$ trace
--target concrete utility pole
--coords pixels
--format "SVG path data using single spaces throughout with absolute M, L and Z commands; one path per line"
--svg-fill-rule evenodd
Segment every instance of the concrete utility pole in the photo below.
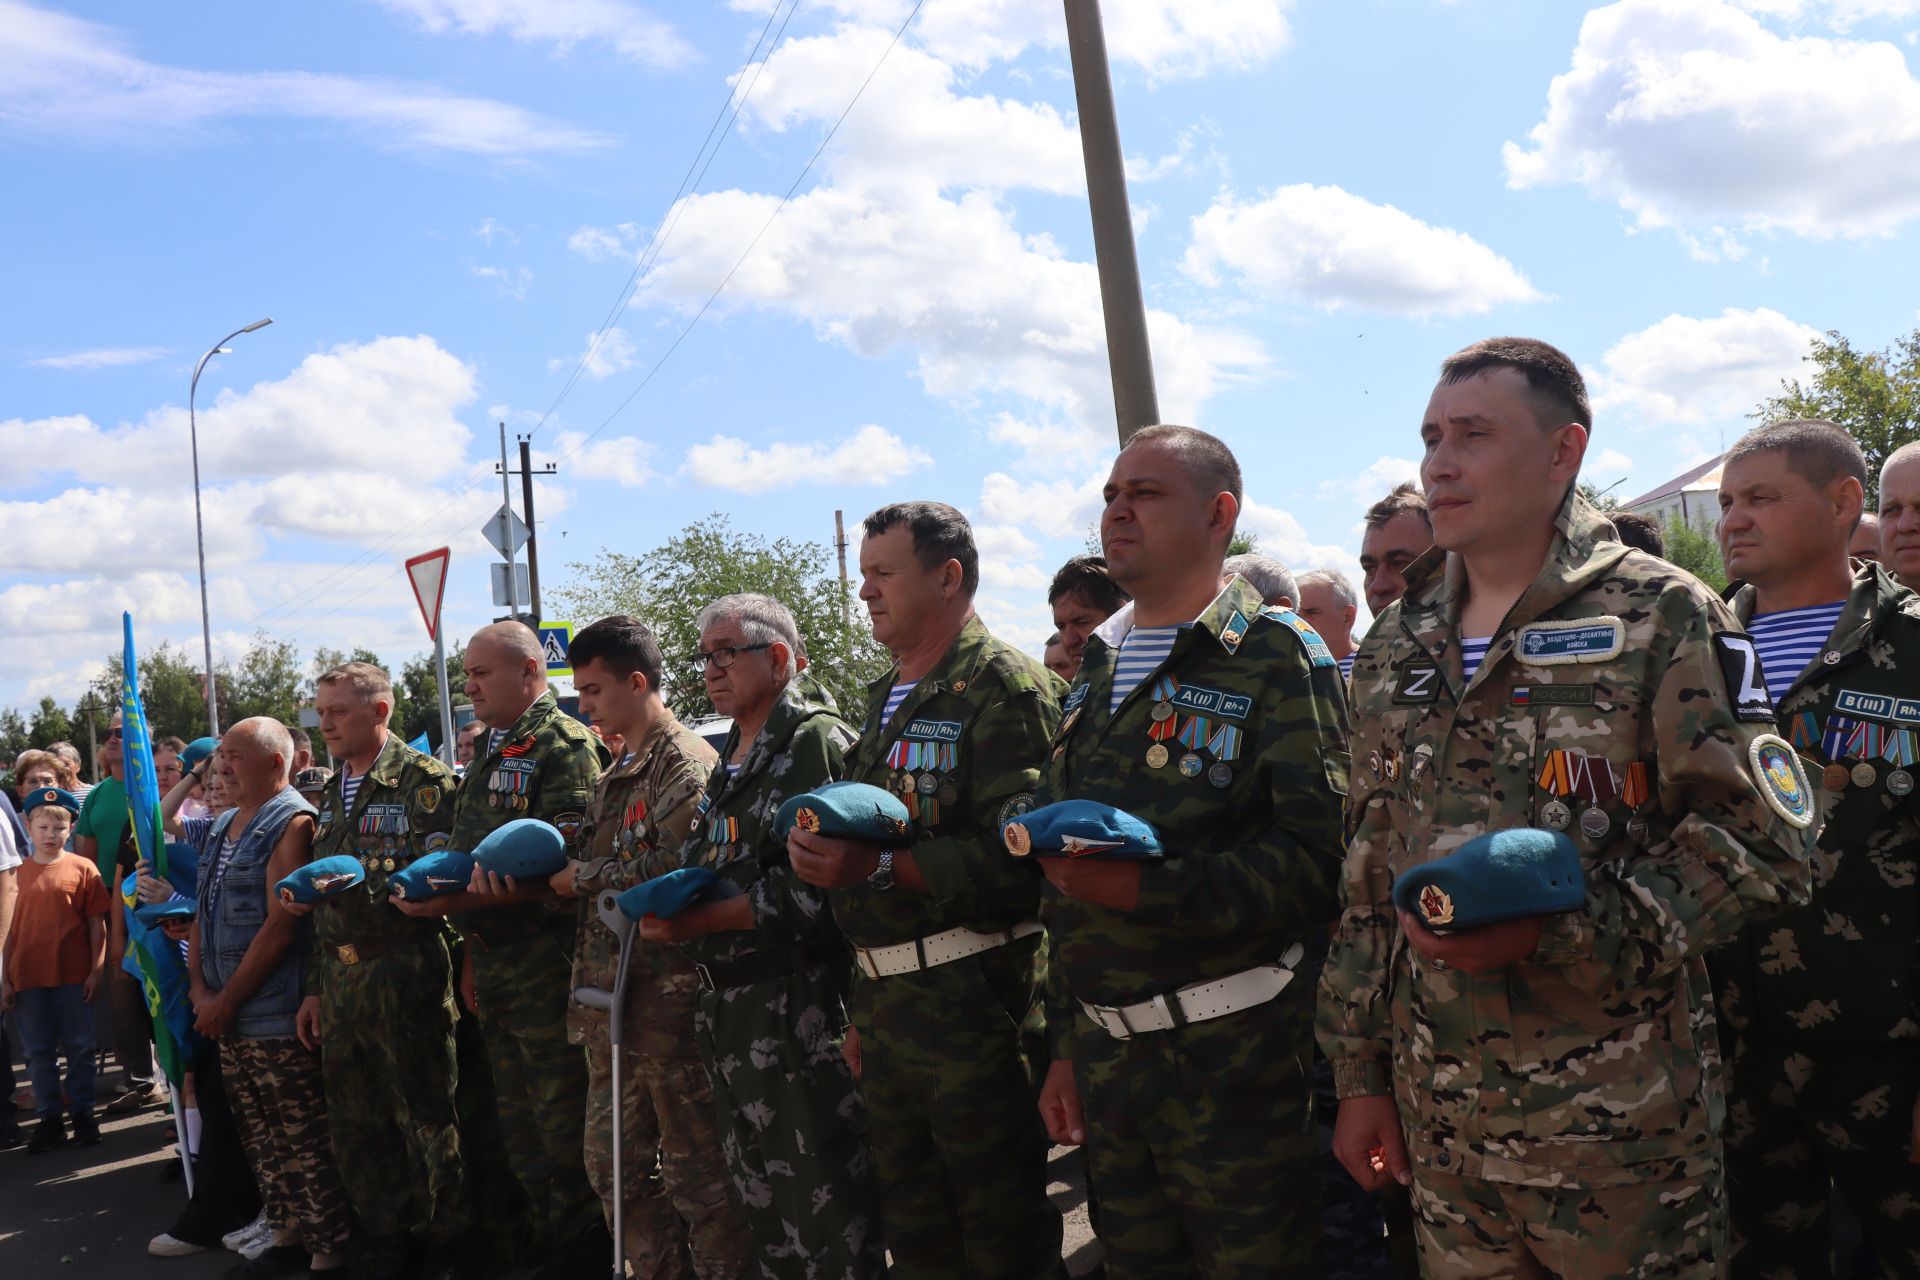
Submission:
M 842 593 L 841 597 L 843 624 L 850 629 L 852 625 L 851 600 L 847 562 L 848 543 L 844 529 L 842 510 L 836 509 L 834 514 L 835 522 L 835 545 L 838 556 L 839 576 Z
M 1160 421 L 1122 154 L 1098 0 L 1063 0 L 1078 111 L 1119 438 L 1123 446 L 1137 429 Z
M 544 620 L 540 602 L 540 581 L 537 557 L 537 535 L 533 483 L 533 476 L 551 476 L 557 474 L 557 465 L 549 464 L 537 471 L 531 466 L 530 437 L 520 437 L 518 446 L 520 466 L 518 471 L 504 471 L 504 456 L 502 468 L 505 475 L 519 475 L 522 480 L 524 522 L 527 528 L 526 552 L 529 571 L 530 610 L 536 622 Z
M 510 617 L 517 617 L 521 611 L 517 590 L 517 576 L 514 571 L 516 563 L 516 555 L 509 540 L 505 555 L 507 570 L 507 602 Z M 504 421 L 499 423 L 501 460 L 498 469 L 502 479 L 503 506 L 510 514 L 511 500 L 506 429 Z

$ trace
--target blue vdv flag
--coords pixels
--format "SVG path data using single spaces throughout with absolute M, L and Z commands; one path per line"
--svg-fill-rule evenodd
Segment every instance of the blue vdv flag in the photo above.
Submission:
M 428 733 L 425 731 L 408 743 L 410 747 L 424 754 L 432 754 Z
M 150 928 L 137 918 L 136 880 L 130 876 L 123 881 L 123 905 L 127 923 L 127 969 L 141 980 L 154 1029 L 156 1056 L 169 1081 L 178 1087 L 191 1054 L 194 1035 L 188 995 L 189 982 L 179 948 L 157 929 Z M 139 695 L 137 661 L 131 615 L 124 614 L 122 751 L 130 822 L 139 857 L 163 879 L 167 876 L 167 854 L 150 730 Z

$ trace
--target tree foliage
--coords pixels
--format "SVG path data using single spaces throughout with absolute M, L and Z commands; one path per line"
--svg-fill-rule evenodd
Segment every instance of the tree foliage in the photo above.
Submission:
M 405 663 L 396 682 L 396 704 L 390 726 L 406 740 L 411 741 L 423 732 L 427 733 L 433 746 L 438 749 L 441 733 L 438 690 L 432 652 L 418 655 Z M 470 703 L 462 690 L 465 683 L 464 662 L 464 641 L 446 656 L 451 705 L 456 708 Z
M 1728 580 L 1716 539 L 1713 534 L 1682 521 L 1677 514 L 1669 514 L 1664 532 L 1665 557 L 1669 562 L 1689 571 L 1718 593 L 1725 591 Z
M 31 747 L 42 749 L 57 741 L 73 741 L 73 723 L 67 712 L 59 706 L 51 696 L 43 696 L 33 715 L 27 731 Z
M 733 529 L 727 517 L 717 513 L 695 523 L 654 550 L 635 557 L 604 549 L 594 561 L 571 565 L 572 580 L 550 593 L 561 610 L 584 623 L 611 614 L 626 613 L 646 623 L 659 638 L 665 658 L 664 692 L 677 714 L 687 719 L 713 713 L 702 681 L 691 671 L 690 656 L 698 649 L 697 614 L 708 602 L 733 593 L 757 592 L 778 600 L 792 611 L 808 652 L 810 674 L 830 691 L 843 709 L 856 716 L 865 704 L 867 684 L 885 672 L 890 661 L 839 582 L 829 549 L 824 544 L 763 537 Z
M 1808 380 L 1783 380 L 1781 394 L 1764 401 L 1751 417 L 1767 422 L 1798 418 L 1819 418 L 1836 422 L 1851 433 L 1867 458 L 1867 509 L 1877 506 L 1879 473 L 1887 456 L 1900 446 L 1920 438 L 1920 328 L 1881 351 L 1859 350 L 1836 330 L 1817 340 L 1804 360 L 1814 367 Z

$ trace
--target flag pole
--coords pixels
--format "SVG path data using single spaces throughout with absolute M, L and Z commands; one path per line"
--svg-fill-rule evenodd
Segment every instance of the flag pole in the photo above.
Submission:
M 193 1199 L 195 1188 L 194 1152 L 189 1150 L 189 1131 L 186 1123 L 182 1100 L 182 1091 L 179 1085 L 168 1081 L 178 1149 L 181 1157 L 184 1183 L 189 1200 Z

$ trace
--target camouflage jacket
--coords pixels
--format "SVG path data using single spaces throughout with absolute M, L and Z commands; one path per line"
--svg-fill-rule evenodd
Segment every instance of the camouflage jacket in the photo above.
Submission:
M 601 923 L 596 900 L 602 891 L 618 892 L 660 873 L 659 852 L 680 849 L 694 825 L 697 804 L 718 761 L 712 748 L 664 707 L 646 738 L 600 778 L 580 836 L 580 852 L 586 856 L 575 877 L 578 902 L 573 987 L 590 986 L 612 991 L 617 978 L 618 948 L 614 934 Z M 628 1027 L 663 1027 L 670 1033 L 691 1033 L 694 984 L 691 963 L 668 948 L 642 947 L 628 971 Z M 587 1023 L 605 1017 L 572 1005 L 569 1025 L 577 1040 Z M 690 1038 L 680 1051 L 693 1052 Z
M 1920 816 L 1920 803 L 1912 796 L 1920 738 L 1920 599 L 1873 564 L 1859 567 L 1852 591 L 1820 658 L 1801 672 L 1778 706 L 1781 728 L 1804 760 L 1822 804 L 1824 824 L 1812 861 L 1813 903 L 1742 931 L 1737 941 L 1710 957 L 1722 1016 L 1737 1030 L 1751 1026 L 1772 1039 L 1809 1044 L 1869 1047 L 1920 1039 Z M 1754 592 L 1744 587 L 1730 602 L 1743 623 L 1752 613 Z
M 1711 1146 L 1724 1111 L 1704 955 L 1750 921 L 1804 900 L 1814 804 L 1751 670 L 1738 669 L 1744 640 L 1729 610 L 1689 573 L 1605 539 L 1611 529 L 1585 501 L 1570 495 L 1541 573 L 1510 610 L 1472 681 L 1463 681 L 1458 629 L 1463 577 L 1458 559 L 1434 550 L 1412 566 L 1406 598 L 1385 610 L 1364 642 L 1354 669 L 1355 757 L 1342 914 L 1320 986 L 1319 1034 L 1341 1097 L 1395 1092 L 1412 1159 L 1459 1176 L 1533 1185 L 1597 1185 L 1659 1176 L 1655 1165 Z M 1588 885 L 1585 910 L 1546 918 L 1539 949 L 1528 961 L 1480 976 L 1428 966 L 1405 943 L 1389 893 L 1396 876 L 1492 829 L 1565 825 L 1582 852 Z
M 697 806 L 692 832 L 681 851 L 679 865 L 711 867 L 749 898 L 755 929 L 714 933 L 682 947 L 689 959 L 702 963 L 722 963 L 756 952 L 801 944 L 825 952 L 845 951 L 845 943 L 833 921 L 824 891 L 802 881 L 792 870 L 784 840 L 771 836 L 771 825 L 784 800 L 845 776 L 845 760 L 854 743 L 854 733 L 832 709 L 807 699 L 794 681 L 788 683 L 768 720 L 731 778 L 724 763 L 739 746 L 737 724 Z
M 328 901 L 313 913 L 314 962 L 307 969 L 309 993 L 318 993 L 320 980 L 347 947 L 357 960 L 376 960 L 375 951 L 433 938 L 445 930 L 442 920 L 417 920 L 400 913 L 388 900 L 388 875 L 409 865 L 415 858 L 445 847 L 452 826 L 456 781 L 450 766 L 407 745 L 397 733 L 389 732 L 381 749 L 359 784 L 351 807 L 344 803 L 341 786 L 343 771 L 336 772 L 316 801 L 318 812 L 313 858 L 353 855 L 367 872 L 362 886 Z
M 450 847 L 470 852 L 487 834 L 511 820 L 530 816 L 550 822 L 566 836 L 570 853 L 577 849 L 580 829 L 598 777 L 610 760 L 606 747 L 585 725 L 563 713 L 551 691 L 540 694 L 502 738 L 498 747 L 473 759 L 456 794 Z M 461 933 L 479 939 L 485 946 L 516 941 L 536 933 L 563 932 L 572 939 L 572 902 L 535 902 L 490 906 L 461 912 L 452 918 Z
M 1146 820 L 1158 830 L 1167 856 L 1143 865 L 1137 908 L 1128 914 L 1066 897 L 1047 884 L 1044 893 L 1049 934 L 1048 1033 L 1055 1058 L 1070 1058 L 1077 999 L 1108 1006 L 1129 1004 L 1275 961 L 1296 942 L 1309 944 L 1331 921 L 1340 844 L 1340 799 L 1349 784 L 1348 725 L 1337 665 L 1310 626 L 1289 611 L 1266 607 L 1250 584 L 1236 578 L 1176 640 L 1167 659 L 1109 714 L 1117 649 L 1131 627 L 1132 605 L 1125 606 L 1089 638 L 1037 801 L 1083 799 L 1106 803 Z M 1313 993 L 1304 979 L 1290 985 L 1280 998 L 1309 1006 Z M 1159 701 L 1170 701 L 1173 716 L 1155 719 Z
M 877 890 L 865 884 L 830 892 L 835 917 L 851 941 L 867 947 L 903 942 L 963 924 L 982 930 L 1002 930 L 1036 915 L 1041 879 L 1031 866 L 1008 857 L 1000 835 L 1000 823 L 1028 808 L 1060 716 L 1058 677 L 1012 647 L 994 638 L 977 616 L 970 618 L 940 663 L 915 685 L 886 724 L 879 723 L 898 668 L 870 686 L 868 711 L 860 742 L 848 759 L 846 776 L 897 792 L 914 818 L 913 856 L 929 891 Z

